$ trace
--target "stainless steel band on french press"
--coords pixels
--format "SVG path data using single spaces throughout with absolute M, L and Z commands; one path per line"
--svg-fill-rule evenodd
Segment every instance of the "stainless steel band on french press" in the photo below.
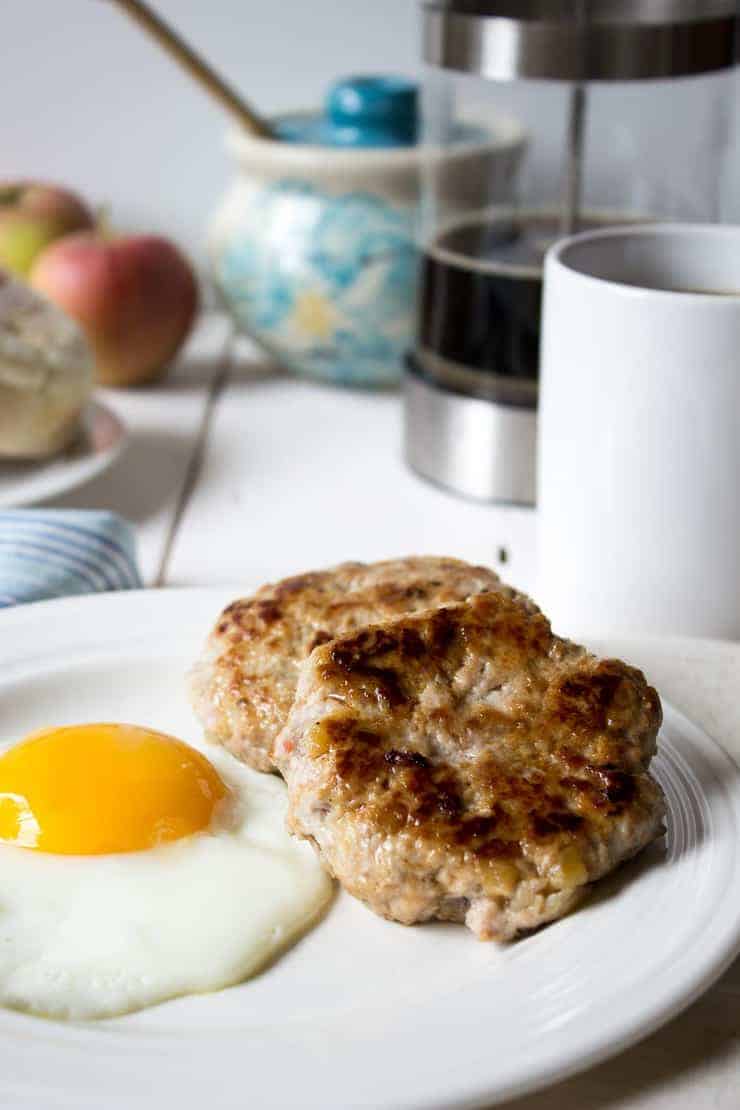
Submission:
M 404 430 L 405 458 L 411 468 L 430 481 L 472 499 L 531 505 L 535 496 L 536 410 L 532 407 L 495 403 L 477 394 L 448 390 L 422 373 L 412 360 L 404 377 Z
M 581 5 L 573 0 L 448 0 L 424 4 L 424 61 L 436 66 L 477 74 L 489 80 L 546 79 L 573 81 L 657 79 L 712 72 L 734 65 L 737 6 L 734 0 L 582 0 Z M 583 9 L 583 19 L 577 18 L 579 6 Z

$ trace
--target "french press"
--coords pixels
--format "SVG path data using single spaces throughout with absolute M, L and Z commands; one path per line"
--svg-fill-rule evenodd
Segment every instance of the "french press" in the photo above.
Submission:
M 723 172 L 730 148 L 737 17 L 735 0 L 434 0 L 423 5 L 424 61 L 422 136 L 427 148 L 421 219 L 421 278 L 417 338 L 405 376 L 405 450 L 408 463 L 421 475 L 456 492 L 479 499 L 533 503 L 534 490 L 538 357 L 543 260 L 546 250 L 559 237 L 595 227 L 650 221 L 714 222 L 723 218 Z M 527 146 L 517 176 L 476 177 L 468 191 L 447 188 L 443 151 L 497 125 L 506 112 L 517 115 L 527 130 Z

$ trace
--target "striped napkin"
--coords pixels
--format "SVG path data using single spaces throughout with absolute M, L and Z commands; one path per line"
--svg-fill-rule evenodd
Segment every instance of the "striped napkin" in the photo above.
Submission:
M 0 511 L 0 608 L 49 598 L 113 590 L 137 588 L 142 585 L 136 562 L 134 534 L 131 525 L 115 514 L 103 511 L 50 510 L 26 510 Z

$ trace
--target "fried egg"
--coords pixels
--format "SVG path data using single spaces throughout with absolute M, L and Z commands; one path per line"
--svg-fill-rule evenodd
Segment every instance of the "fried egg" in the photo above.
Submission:
M 286 788 L 278 779 L 256 774 L 219 749 L 201 751 L 163 733 L 130 725 L 90 724 L 37 732 L 0 755 L 0 1004 L 51 1017 L 81 1020 L 114 1016 L 185 994 L 217 990 L 248 978 L 318 919 L 331 897 L 332 885 L 309 847 L 291 838 L 285 829 Z

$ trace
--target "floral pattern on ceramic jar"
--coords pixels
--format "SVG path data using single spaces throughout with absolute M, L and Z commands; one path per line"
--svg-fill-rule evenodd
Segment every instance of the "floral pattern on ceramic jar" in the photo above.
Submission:
M 399 363 L 408 347 L 413 325 L 416 262 L 413 209 L 395 207 L 376 195 L 359 191 L 333 195 L 306 181 L 283 179 L 256 189 L 239 223 L 216 256 L 216 280 L 238 322 L 291 369 L 332 381 L 386 384 L 397 380 Z
M 285 367 L 300 374 L 335 383 L 381 387 L 397 383 L 405 355 L 414 342 L 417 277 L 416 226 L 422 169 L 429 150 L 418 146 L 339 148 L 316 143 L 257 138 L 241 133 L 230 136 L 229 145 L 238 163 L 238 174 L 212 221 L 209 244 L 213 275 L 219 295 L 238 326 Z M 456 148 L 443 152 L 450 192 L 465 194 L 466 204 L 476 181 L 490 181 L 493 161 L 505 188 L 512 181 L 525 143 L 520 126 L 504 119 L 492 130 L 476 129 Z M 291 117 L 309 123 L 316 116 Z

